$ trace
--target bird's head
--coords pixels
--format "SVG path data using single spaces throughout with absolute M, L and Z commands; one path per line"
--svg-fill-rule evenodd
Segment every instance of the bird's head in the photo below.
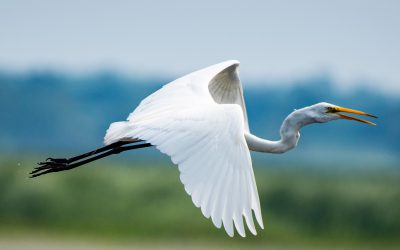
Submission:
M 375 123 L 356 117 L 350 116 L 347 114 L 353 114 L 370 117 L 377 118 L 377 117 L 371 114 L 361 111 L 342 107 L 325 102 L 321 102 L 314 105 L 310 106 L 307 112 L 308 114 L 315 122 L 322 123 L 328 122 L 333 120 L 342 119 L 352 120 L 365 123 L 371 125 L 376 125 Z

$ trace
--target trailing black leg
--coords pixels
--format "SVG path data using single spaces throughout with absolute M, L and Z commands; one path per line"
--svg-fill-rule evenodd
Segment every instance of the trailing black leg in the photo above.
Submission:
M 142 141 L 136 141 L 134 142 L 122 142 L 111 144 L 105 147 L 74 157 L 67 159 L 56 159 L 48 158 L 47 162 L 42 162 L 38 163 L 39 166 L 34 169 L 30 174 L 30 178 L 36 177 L 42 175 L 54 172 L 58 172 L 72 169 L 86 164 L 108 156 L 114 154 L 118 154 L 124 151 L 153 146 L 149 143 L 144 143 L 138 144 L 136 143 Z M 135 143 L 137 144 L 126 146 L 122 146 L 127 144 Z
M 94 150 L 80 155 L 69 158 L 47 158 L 45 162 L 41 162 L 37 164 L 41 165 L 45 165 L 49 162 L 60 163 L 70 163 L 89 157 L 98 154 L 102 152 L 107 151 L 120 146 L 133 143 L 141 142 L 141 140 L 135 140 L 133 141 L 119 141 L 106 146 Z

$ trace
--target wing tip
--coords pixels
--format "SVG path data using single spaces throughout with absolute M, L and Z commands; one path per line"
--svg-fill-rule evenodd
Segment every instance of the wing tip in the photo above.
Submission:
M 256 219 L 256 220 L 258 223 L 261 229 L 264 229 L 264 226 L 262 216 L 260 210 L 256 211 L 258 212 L 254 211 Z
M 238 233 L 241 237 L 245 238 L 246 236 L 246 235 L 244 228 L 242 232 L 242 230 L 237 230 Z M 237 229 L 237 227 L 235 228 Z
M 227 63 L 234 65 L 234 64 L 239 65 L 240 64 L 239 60 L 233 59 L 231 59 L 224 62 Z
M 233 224 L 231 228 L 230 226 L 224 224 L 224 228 L 229 237 L 233 238 L 234 237 L 234 233 Z
M 217 73 L 214 74 L 217 74 L 221 72 L 219 71 L 223 71 L 223 70 L 233 66 L 237 66 L 235 68 L 239 66 L 240 64 L 241 63 L 237 60 L 231 59 L 232 60 L 227 60 L 210 66 L 204 69 L 212 68 L 217 70 Z
M 221 67 L 223 64 L 223 68 L 225 69 L 230 67 L 235 66 L 236 69 L 240 64 L 241 63 L 237 60 L 231 59 L 233 60 L 228 60 L 220 63 Z

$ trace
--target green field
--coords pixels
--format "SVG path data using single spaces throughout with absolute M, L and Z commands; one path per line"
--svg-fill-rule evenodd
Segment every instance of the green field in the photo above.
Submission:
M 24 249 L 23 245 L 40 248 L 40 244 L 57 245 L 62 250 L 64 245 L 87 246 L 81 249 L 96 249 L 100 245 L 106 248 L 123 249 L 132 247 L 152 249 L 156 247 L 161 248 L 202 249 L 195 247 L 207 244 L 211 248 L 252 247 L 260 249 L 268 245 L 270 249 L 395 249 L 400 246 L 400 170 L 384 168 L 350 169 L 343 167 L 339 170 L 290 166 L 267 168 L 256 167 L 255 171 L 266 230 L 258 229 L 259 236 L 253 236 L 247 231 L 248 237 L 244 239 L 238 236 L 230 239 L 224 231 L 214 228 L 212 222 L 203 217 L 200 210 L 194 206 L 180 183 L 177 169 L 170 164 L 155 166 L 148 164 L 132 167 L 125 163 L 116 164 L 111 161 L 98 162 L 85 167 L 67 172 L 53 174 L 34 179 L 27 178 L 27 174 L 35 164 L 31 160 L 17 161 L 10 159 L 1 159 L 0 165 L 0 249 Z

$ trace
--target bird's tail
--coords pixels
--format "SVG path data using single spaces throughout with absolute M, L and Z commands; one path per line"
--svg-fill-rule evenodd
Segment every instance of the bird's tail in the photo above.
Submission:
M 114 143 L 114 142 L 126 140 L 133 139 L 128 136 L 130 130 L 129 123 L 126 121 L 122 121 L 120 122 L 116 122 L 112 123 L 108 129 L 104 138 L 104 144 L 107 145 Z

